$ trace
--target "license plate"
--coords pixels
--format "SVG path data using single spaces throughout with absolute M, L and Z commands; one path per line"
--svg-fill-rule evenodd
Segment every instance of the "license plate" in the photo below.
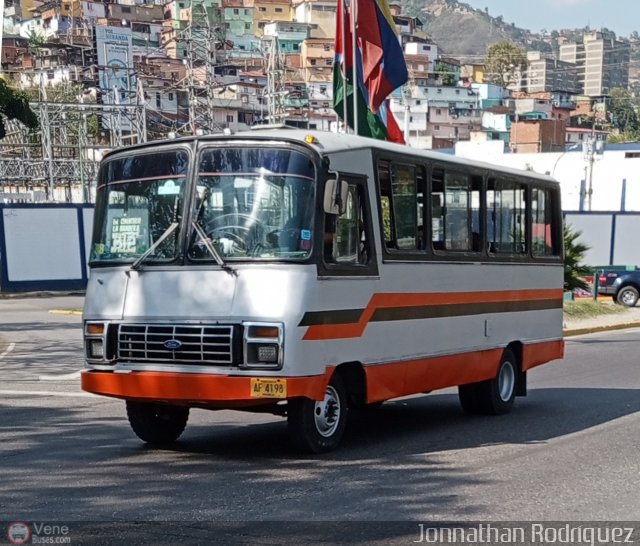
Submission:
M 287 398 L 287 384 L 285 379 L 269 379 L 251 378 L 250 386 L 251 392 L 251 397 L 260 398 Z

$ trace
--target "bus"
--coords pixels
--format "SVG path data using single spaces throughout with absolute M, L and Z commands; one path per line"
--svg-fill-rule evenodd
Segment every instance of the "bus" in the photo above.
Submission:
M 503 414 L 511 409 L 515 397 L 527 394 L 527 373 L 534 367 L 562 357 L 563 255 L 560 185 L 550 177 L 352 135 L 283 128 L 264 128 L 240 133 L 190 137 L 147 143 L 111 152 L 103 160 L 99 170 L 83 324 L 86 367 L 80 378 L 84 391 L 124 400 L 130 425 L 139 439 L 155 445 L 175 442 L 185 429 L 191 408 L 269 412 L 286 418 L 289 437 L 297 449 L 318 453 L 336 449 L 344 433 L 350 409 L 376 406 L 389 399 L 457 387 L 462 410 L 471 414 Z

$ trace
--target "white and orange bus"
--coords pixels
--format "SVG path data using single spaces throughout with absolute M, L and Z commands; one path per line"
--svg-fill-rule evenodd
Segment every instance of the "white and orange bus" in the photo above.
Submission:
M 82 374 L 82 388 L 88 392 L 124 399 L 132 430 L 147 443 L 175 442 L 186 426 L 190 408 L 268 411 L 287 417 L 291 439 L 297 447 L 316 453 L 336 448 L 344 432 L 348 409 L 458 385 L 461 407 L 469 413 L 500 414 L 510 410 L 516 396 L 526 394 L 526 375 L 533 367 L 562 357 L 563 251 L 559 184 L 548 177 L 349 135 L 280 128 L 149 143 L 109 153 L 99 171 L 84 325 L 87 368 Z

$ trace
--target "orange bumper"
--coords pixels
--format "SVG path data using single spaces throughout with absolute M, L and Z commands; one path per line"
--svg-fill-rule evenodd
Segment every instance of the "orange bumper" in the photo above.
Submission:
M 278 399 L 252 397 L 250 385 L 251 377 L 142 371 L 127 373 L 115 373 L 106 371 L 82 371 L 81 376 L 81 388 L 90 393 L 124 399 L 167 401 L 185 404 L 210 404 L 216 406 L 236 406 L 268 403 L 278 401 Z M 327 375 L 306 377 L 282 378 L 287 381 L 287 398 L 306 397 L 316 400 L 322 400 L 331 373 Z

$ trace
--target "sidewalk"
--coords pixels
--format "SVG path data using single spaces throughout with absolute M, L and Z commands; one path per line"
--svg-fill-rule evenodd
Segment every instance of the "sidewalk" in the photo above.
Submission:
M 563 325 L 564 336 L 572 336 L 601 331 L 622 329 L 636 327 L 640 327 L 640 306 L 631 308 L 624 308 L 624 312 L 608 315 L 603 315 L 591 318 L 571 318 L 565 317 Z

